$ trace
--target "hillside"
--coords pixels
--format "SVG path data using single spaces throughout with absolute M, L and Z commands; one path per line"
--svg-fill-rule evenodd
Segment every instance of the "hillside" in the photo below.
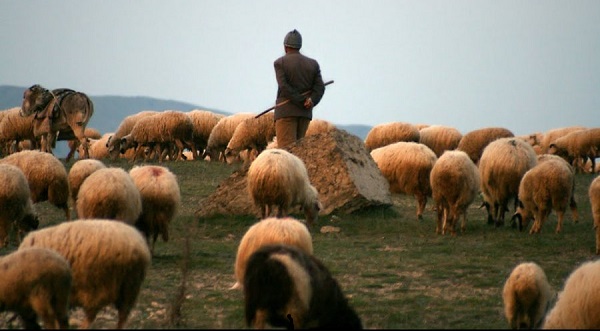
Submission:
M 165 110 L 169 109 L 173 110 L 188 111 L 194 109 L 203 109 L 227 115 L 232 114 L 223 110 L 212 109 L 201 106 L 173 100 L 155 99 L 157 98 L 137 96 L 136 97 L 120 96 L 95 96 L 89 95 L 94 104 L 94 114 L 88 126 L 95 128 L 102 133 L 115 131 L 119 125 L 123 118 L 143 110 Z M 0 109 L 7 109 L 21 105 L 23 93 L 27 87 L 9 86 L 0 86 Z M 371 127 L 359 124 L 353 125 L 336 125 L 340 128 L 359 137 L 364 140 Z M 56 151 L 56 155 L 60 157 L 66 155 L 66 145 L 63 143 L 58 143 Z

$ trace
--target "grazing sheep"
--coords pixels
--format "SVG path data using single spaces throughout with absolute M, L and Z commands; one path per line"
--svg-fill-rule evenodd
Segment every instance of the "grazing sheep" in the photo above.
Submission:
M 600 150 L 600 128 L 592 128 L 589 129 L 574 131 L 551 142 L 548 148 L 548 153 L 557 155 L 563 158 L 576 169 L 580 169 L 579 164 L 582 164 L 589 159 L 591 162 L 591 168 L 588 170 L 581 168 L 582 172 L 594 172 L 595 168 L 595 160 L 598 150 Z
M 148 147 L 151 149 L 157 148 L 157 153 L 159 156 L 159 162 L 163 161 L 167 150 L 170 150 L 171 144 L 175 144 L 176 148 L 176 153 L 173 157 L 177 160 L 181 160 L 184 149 L 189 147 L 194 155 L 196 151 L 192 140 L 193 136 L 193 125 L 189 116 L 184 112 L 167 110 L 156 114 L 139 119 L 132 129 L 130 133 L 122 137 L 120 150 L 123 155 L 129 148 Z M 131 162 L 135 162 L 135 156 Z
M 469 132 L 462 137 L 456 149 L 466 152 L 467 154 L 475 164 L 478 164 L 479 160 L 484 149 L 489 143 L 499 138 L 513 137 L 514 135 L 510 130 L 500 127 L 487 127 L 485 128 L 477 129 Z
M 566 135 L 571 132 L 587 129 L 586 127 L 582 126 L 570 126 L 568 127 L 564 127 L 552 129 L 547 131 L 542 135 L 542 139 L 540 145 L 541 154 L 547 154 L 549 146 L 553 142 L 558 138 Z
M 307 227 L 302 222 L 291 217 L 279 218 L 270 217 L 262 220 L 252 225 L 243 236 L 238 247 L 235 263 L 235 274 L 236 282 L 231 289 L 241 288 L 244 282 L 244 276 L 248 259 L 256 250 L 265 245 L 272 244 L 284 244 L 297 247 L 309 254 L 313 254 L 313 248 L 312 237 Z
M 0 146 L 2 146 L 3 155 L 8 155 L 17 152 L 16 149 L 20 142 L 25 141 L 29 141 L 34 142 L 36 148 L 38 141 L 34 134 L 33 127 L 33 122 L 31 118 L 24 117 L 20 116 L 20 107 L 15 107 L 1 112 L 2 118 L 0 121 Z
M 0 247 L 6 247 L 9 242 L 9 235 L 14 225 L 20 241 L 20 235 L 31 230 L 37 229 L 39 222 L 32 205 L 33 205 L 30 195 L 29 185 L 25 176 L 21 170 L 15 166 L 7 164 L 0 164 L 0 182 L 4 186 L 0 193 Z
M 136 166 L 131 169 L 129 173 L 135 185 L 138 189 L 140 193 L 142 205 L 142 211 L 135 225 L 144 234 L 149 245 L 151 244 L 151 251 L 153 254 L 155 243 L 159 234 L 166 243 L 169 239 L 169 224 L 174 218 L 181 203 L 180 188 L 176 177 L 168 168 L 159 166 L 148 165 L 144 166 Z M 152 242 L 149 241 L 152 235 Z
M 37 318 L 41 319 L 46 329 L 68 329 L 69 302 L 72 280 L 71 267 L 63 256 L 53 250 L 42 248 L 23 248 L 4 256 L 0 257 L 0 300 L 0 311 L 15 311 L 20 317 L 25 329 L 40 329 Z
M 225 115 L 203 110 L 196 109 L 186 112 L 192 121 L 194 129 L 193 134 L 193 139 L 197 153 L 197 155 L 194 155 L 192 159 L 201 158 L 204 151 L 207 146 L 209 137 L 211 132 L 214 127 Z
M 258 154 L 266 149 L 267 144 L 275 137 L 275 128 L 274 113 L 270 112 L 258 118 L 252 117 L 245 119 L 239 123 L 235 129 L 233 134 L 223 154 L 228 162 L 233 162 L 234 159 L 239 159 L 239 153 L 244 150 L 254 151 Z
M 462 138 L 462 134 L 456 129 L 452 127 L 440 125 L 432 125 L 419 130 L 419 143 L 423 144 L 430 148 L 438 158 L 442 155 L 444 151 L 456 149 Z
M 505 316 L 509 324 L 512 329 L 528 329 L 539 328 L 555 294 L 547 280 L 546 274 L 540 266 L 533 262 L 524 262 L 517 265 L 513 270 L 505 282 L 502 295 L 503 299 Z
M 73 140 L 68 140 L 67 144 L 69 148 L 69 152 L 66 158 L 66 162 L 70 161 L 73 157 L 77 150 L 80 156 L 81 157 L 85 152 L 85 146 L 81 145 L 79 139 L 71 139 Z M 89 143 L 89 139 L 100 139 L 102 136 L 100 132 L 97 129 L 86 127 L 84 131 L 85 136 Z
M 544 135 L 543 133 L 539 132 L 534 132 L 534 133 L 523 135 L 515 136 L 525 141 L 531 145 L 539 156 L 541 154 L 546 154 L 541 152 L 541 143 L 543 139 Z
M 539 159 L 538 163 L 524 174 L 519 185 L 518 198 L 518 206 L 513 218 L 517 220 L 519 230 L 528 225 L 529 222 L 533 217 L 534 223 L 530 230 L 530 234 L 539 233 L 542 227 L 552 210 L 556 211 L 558 220 L 556 229 L 556 233 L 560 233 L 564 216 L 567 206 L 570 206 L 574 216 L 574 222 L 578 223 L 578 215 L 575 201 L 573 197 L 575 181 L 573 168 L 561 158 L 548 156 Z
M 67 221 L 71 219 L 68 203 L 70 197 L 67 170 L 61 161 L 52 154 L 35 150 L 26 150 L 14 153 L 0 160 L 0 164 L 10 164 L 19 167 L 27 179 L 33 203 L 47 201 L 58 208 L 64 210 Z
M 341 329 L 345 330 L 362 329 L 361 319 L 350 305 L 337 281 L 323 263 L 314 256 L 294 247 L 280 244 L 264 246 L 255 252 L 249 259 L 244 278 L 245 317 L 247 326 L 253 326 L 259 329 L 265 328 L 268 324 L 273 327 L 284 327 L 291 329 L 317 328 L 322 329 Z
M 590 202 L 593 220 L 593 227 L 595 231 L 596 235 L 596 254 L 600 256 L 600 176 L 593 179 L 588 189 L 588 194 Z
M 556 303 L 552 309 L 547 314 L 543 324 L 543 329 L 600 329 L 600 315 L 598 312 L 600 305 L 600 260 L 584 262 L 572 272 L 565 281 L 563 289 L 559 293 Z
M 68 173 L 68 179 L 71 196 L 74 206 L 76 206 L 77 197 L 82 183 L 87 177 L 97 170 L 106 168 L 104 163 L 91 157 L 92 152 L 90 146 L 90 159 L 82 159 L 75 162 L 71 167 Z
M 211 132 L 205 149 L 202 158 L 205 159 L 208 155 L 210 161 L 221 160 L 222 162 L 226 162 L 224 155 L 225 150 L 234 133 L 237 126 L 244 120 L 250 118 L 252 118 L 256 115 L 252 113 L 235 113 L 237 114 L 230 115 L 223 118 L 214 126 Z
M 151 255 L 145 240 L 137 229 L 124 223 L 111 220 L 93 219 L 95 220 L 78 220 L 62 223 L 31 232 L 26 236 L 20 246 L 19 250 L 28 247 L 41 247 L 55 250 L 67 260 L 71 267 L 73 279 L 70 300 L 70 307 L 82 307 L 85 313 L 85 318 L 80 327 L 85 329 L 90 327 L 99 311 L 112 303 L 118 312 L 117 330 L 123 328 L 136 301 L 151 261 Z
M 307 223 L 311 226 L 317 221 L 319 212 L 322 206 L 319 200 L 318 193 L 315 187 L 311 185 L 304 162 L 296 156 L 282 149 L 266 149 L 250 165 L 247 174 L 247 188 L 253 203 L 261 209 L 261 218 L 272 216 L 274 209 L 278 208 L 277 217 L 284 217 L 288 215 L 293 207 L 299 205 L 303 209 Z
M 131 177 L 126 171 L 121 168 L 115 167 L 110 167 L 97 170 L 93 172 L 84 180 L 80 186 L 76 201 L 76 206 L 77 214 L 79 219 L 90 219 L 99 218 L 116 220 L 124 222 L 130 225 L 134 225 L 138 219 L 142 211 L 142 202 L 140 193 Z
M 479 169 L 481 181 L 481 188 L 483 199 L 488 211 L 488 224 L 494 224 L 498 226 L 504 225 L 504 217 L 507 210 L 508 212 L 508 203 L 512 199 L 516 204 L 519 190 L 519 185 L 524 174 L 537 163 L 537 155 L 531 146 L 521 139 L 512 137 L 513 138 L 500 138 L 487 145 L 483 152 L 479 162 Z
M 328 121 L 320 119 L 313 118 L 310 122 L 306 132 L 305 135 L 306 136 L 312 135 L 320 133 L 324 133 L 337 129 L 335 125 L 332 123 Z
M 406 142 L 419 142 L 420 136 L 419 129 L 414 125 L 410 123 L 400 122 L 391 122 L 382 124 L 376 125 L 370 129 L 365 139 L 365 147 L 369 152 L 377 148 L 385 146 L 394 143 L 403 141 Z
M 111 159 L 115 161 L 120 154 L 120 148 L 121 138 L 129 134 L 138 120 L 145 117 L 154 115 L 158 113 L 157 111 L 145 110 L 129 116 L 125 117 L 121 122 L 119 126 L 113 135 L 108 140 L 106 146 Z
M 96 138 L 89 139 L 89 149 L 88 147 L 89 157 L 98 160 L 108 159 L 110 156 L 108 148 L 106 146 L 109 140 L 115 134 L 112 132 L 108 133 L 104 133 L 99 139 L 94 139 Z M 80 145 L 78 152 L 82 156 L 83 151 Z
M 437 215 L 437 222 L 436 233 L 440 233 L 444 234 L 449 230 L 454 236 L 456 232 L 455 228 L 459 218 L 462 216 L 461 233 L 466 230 L 467 210 L 470 205 L 478 194 L 480 186 L 480 175 L 476 165 L 465 152 L 456 150 L 454 151 L 447 151 L 440 156 L 431 169 L 430 177 L 430 181 L 433 199 L 436 203 Z
M 430 173 L 437 159 L 436 155 L 430 148 L 423 144 L 414 142 L 398 142 L 372 150 L 370 154 L 385 178 L 387 179 L 390 185 L 390 192 L 403 194 L 414 195 L 417 201 L 417 210 L 416 214 L 418 219 L 422 219 L 422 215 L 427 203 L 427 197 L 432 195 L 430 180 Z

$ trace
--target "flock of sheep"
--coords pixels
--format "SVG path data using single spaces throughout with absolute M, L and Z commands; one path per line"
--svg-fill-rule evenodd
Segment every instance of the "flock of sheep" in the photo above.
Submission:
M 122 157 L 134 162 L 140 159 L 147 161 L 210 160 L 220 162 L 243 162 L 247 169 L 249 197 L 261 211 L 260 220 L 247 231 L 239 245 L 235 265 L 236 288 L 244 289 L 246 324 L 258 327 L 271 326 L 363 328 L 360 319 L 345 298 L 339 285 L 326 268 L 313 254 L 310 230 L 322 209 L 318 191 L 311 184 L 303 160 L 277 146 L 272 113 L 256 118 L 251 112 L 226 116 L 207 111 L 143 111 L 125 118 L 115 132 L 102 134 L 87 128 L 89 158 L 76 160 L 68 173 L 63 163 L 51 154 L 37 150 L 38 145 L 12 114 L 19 108 L 0 112 L 0 141 L 4 157 L 0 161 L 0 174 L 8 188 L 0 192 L 0 243 L 8 244 L 11 231 L 18 235 L 19 250 L 0 258 L 1 272 L 10 282 L 0 288 L 1 307 L 17 311 L 26 327 L 36 327 L 38 316 L 46 327 L 66 327 L 69 306 L 83 306 L 86 316 L 81 327 L 89 328 L 100 308 L 113 303 L 119 312 L 117 328 L 123 328 L 134 304 L 151 261 L 158 236 L 168 241 L 168 225 L 176 214 L 181 199 L 177 179 L 166 167 L 158 165 L 134 166 L 128 173 L 120 168 L 107 167 L 102 160 Z M 456 235 L 458 220 L 462 232 L 466 231 L 467 209 L 480 193 L 488 210 L 488 223 L 503 226 L 511 201 L 515 207 L 510 223 L 522 230 L 533 220 L 529 233 L 538 233 L 553 209 L 559 217 L 556 232 L 560 232 L 565 211 L 569 207 L 577 223 L 577 206 L 573 196 L 576 172 L 596 172 L 595 160 L 600 146 L 600 128 L 571 127 L 517 137 L 508 129 L 494 127 L 478 129 L 463 135 L 455 128 L 439 125 L 414 125 L 403 121 L 374 126 L 365 139 L 365 148 L 389 183 L 391 193 L 414 195 L 417 201 L 416 217 L 421 220 L 428 198 L 434 199 L 437 216 L 436 233 Z M 507 319 L 512 327 L 540 326 L 553 297 L 540 267 L 516 268 L 507 281 L 504 294 Z M 600 327 L 600 320 L 582 319 L 584 324 L 569 324 L 563 301 L 574 295 L 568 281 L 546 320 L 546 325 L 571 326 Z M 39 222 L 31 205 L 45 200 L 64 211 L 67 222 L 37 230 Z M 596 229 L 597 255 L 600 248 L 600 180 L 594 180 L 588 189 Z M 314 119 L 306 135 L 336 130 L 335 126 L 326 121 Z M 296 205 L 304 212 L 306 222 L 287 216 Z M 45 256 L 45 265 L 37 266 L 24 262 L 36 255 Z M 10 274 L 32 274 L 18 281 Z M 69 204 L 74 207 L 78 219 L 72 220 Z M 537 306 L 521 311 L 530 304 Z

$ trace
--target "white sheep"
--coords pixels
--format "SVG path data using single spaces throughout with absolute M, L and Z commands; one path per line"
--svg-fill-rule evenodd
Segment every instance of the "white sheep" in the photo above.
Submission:
M 484 149 L 489 143 L 499 138 L 513 137 L 514 135 L 511 130 L 501 127 L 486 127 L 471 131 L 464 135 L 461 139 L 456 149 L 466 152 L 467 154 L 475 164 L 478 164 L 479 160 Z
M 596 245 L 596 255 L 600 255 L 600 176 L 595 177 L 589 185 L 588 194 L 590 203 L 593 220 L 593 227 L 595 231 Z
M 47 201 L 58 208 L 64 210 L 67 221 L 71 219 L 70 210 L 68 203 L 70 196 L 67 170 L 62 162 L 52 154 L 35 150 L 25 150 L 14 153 L 0 160 L 0 164 L 10 164 L 19 167 L 27 179 L 33 203 Z
M 579 130 L 569 133 L 551 142 L 548 148 L 548 153 L 557 155 L 563 158 L 576 169 L 580 169 L 584 172 L 595 172 L 595 160 L 600 149 L 600 128 L 590 128 L 592 129 Z M 589 159 L 591 162 L 591 168 L 588 170 L 583 169 L 583 164 Z
M 336 130 L 337 128 L 334 124 L 326 120 L 313 118 L 310 122 L 306 132 L 305 136 L 315 135 L 314 134 L 324 133 L 328 132 L 332 130 Z
M 558 138 L 566 135 L 571 132 L 588 129 L 586 128 L 588 127 L 576 125 L 578 126 L 573 126 L 563 127 L 551 129 L 547 131 L 542 134 L 542 139 L 540 143 L 540 148 L 541 154 L 548 154 L 548 149 L 551 143 Z
M 97 170 L 102 169 L 107 167 L 102 161 L 92 158 L 92 149 L 90 145 L 90 158 L 77 160 L 71 167 L 68 173 L 68 179 L 71 196 L 73 204 L 72 205 L 76 206 L 77 197 L 79 192 L 80 187 L 84 180 L 91 174 Z
M 108 149 L 106 146 L 109 140 L 114 134 L 114 132 L 110 132 L 104 134 L 98 139 L 93 138 L 89 139 L 89 147 L 88 149 L 89 157 L 98 160 L 108 159 L 110 156 Z M 81 146 L 79 146 L 78 151 L 79 155 L 83 155 L 83 151 Z
M 266 114 L 258 118 L 253 117 L 247 118 L 240 122 L 235 129 L 233 134 L 226 147 L 224 155 L 228 163 L 230 163 L 239 158 L 240 152 L 244 150 L 255 151 L 257 155 L 264 150 L 270 141 L 272 141 L 275 136 L 275 124 L 273 111 Z
M 120 148 L 121 138 L 129 134 L 138 120 L 145 117 L 154 115 L 158 113 L 157 111 L 149 110 L 145 110 L 132 115 L 130 115 L 124 118 L 115 132 L 107 141 L 106 146 L 111 159 L 115 161 L 120 154 Z
M 71 267 L 65 258 L 54 250 L 33 247 L 20 249 L 0 258 L 0 311 L 14 311 L 21 317 L 24 329 L 40 329 L 38 317 L 43 323 L 45 329 L 69 329 L 69 298 L 71 290 L 72 280 Z
M 526 142 L 518 138 L 513 137 L 511 138 L 500 138 L 488 144 L 485 148 L 483 152 L 478 165 L 481 181 L 481 191 L 483 196 L 484 204 L 487 208 L 488 214 L 488 224 L 494 224 L 499 227 L 504 224 L 504 217 L 508 207 L 509 201 L 513 200 L 516 205 L 519 189 L 519 185 L 524 174 L 537 163 L 537 155 L 531 146 Z
M 214 126 L 210 134 L 206 147 L 202 156 L 203 159 L 209 157 L 211 161 L 222 160 L 220 161 L 226 162 L 224 155 L 225 150 L 234 133 L 237 126 L 244 120 L 249 118 L 253 118 L 256 114 L 245 112 L 230 115 L 223 118 Z
M 226 115 L 205 110 L 196 109 L 186 112 L 192 121 L 194 129 L 193 135 L 193 139 L 197 153 L 192 159 L 201 158 L 204 151 L 207 146 L 209 137 L 211 132 L 214 126 Z
M 544 155 L 544 157 L 538 157 L 538 163 L 524 174 L 520 182 L 518 194 L 518 206 L 513 218 L 516 219 L 519 230 L 528 226 L 529 221 L 533 218 L 534 223 L 530 230 L 530 234 L 539 233 L 542 227 L 552 210 L 556 211 L 558 220 L 556 229 L 556 233 L 560 233 L 562 228 L 562 224 L 567 206 L 570 206 L 574 216 L 574 223 L 578 223 L 578 215 L 576 203 L 573 197 L 575 181 L 574 172 L 570 165 L 564 160 L 556 156 L 548 155 Z
M 84 180 L 80 186 L 76 202 L 76 206 L 77 214 L 79 219 L 90 219 L 99 218 L 116 220 L 124 222 L 130 225 L 134 225 L 142 212 L 142 202 L 140 193 L 130 175 L 124 169 L 116 167 L 107 167 L 93 172 Z
M 433 199 L 436 203 L 437 217 L 437 222 L 436 233 L 444 234 L 449 230 L 454 236 L 456 232 L 456 224 L 462 215 L 461 232 L 464 232 L 466 228 L 467 212 L 468 208 L 479 193 L 480 185 L 480 175 L 477 167 L 466 152 L 455 150 L 453 151 L 447 151 L 440 156 L 434 164 L 430 174 L 430 181 Z
M 277 217 L 284 217 L 288 215 L 292 208 L 299 205 L 304 212 L 307 223 L 311 226 L 317 221 L 319 212 L 322 208 L 316 188 L 311 184 L 305 164 L 300 158 L 283 149 L 267 149 L 258 155 L 248 168 L 247 177 L 247 188 L 250 196 L 255 205 L 261 209 L 261 219 L 272 215 L 277 207 Z
M 145 236 L 151 248 L 151 252 L 154 252 L 155 243 L 159 234 L 166 243 L 169 239 L 169 224 L 174 218 L 178 210 L 181 203 L 180 188 L 176 177 L 168 168 L 154 165 L 148 165 L 144 166 L 135 166 L 128 172 L 140 193 L 142 205 L 142 211 L 135 225 Z M 152 236 L 152 242 L 149 240 Z
M 20 116 L 20 107 L 13 107 L 13 108 L 0 112 L 2 115 L 0 122 L 0 143 L 2 147 L 4 156 L 17 152 L 17 147 L 20 142 L 25 141 L 30 141 L 34 143 L 37 148 L 38 139 L 35 137 L 33 127 L 33 122 L 31 118 Z
M 342 290 L 340 285 L 323 263 L 314 256 L 292 246 L 278 244 L 264 246 L 255 252 L 249 259 L 244 278 L 245 321 L 248 327 L 253 326 L 258 329 L 262 329 L 269 325 L 273 327 L 285 327 L 289 329 L 304 329 L 309 328 L 351 330 L 363 329 L 361 319 L 349 303 Z
M 543 329 L 600 329 L 600 315 L 598 312 L 600 305 L 600 260 L 586 262 L 577 267 L 567 278 L 562 289 L 559 293 L 556 303 L 546 316 L 543 325 Z
M 417 201 L 417 210 L 416 214 L 418 219 L 422 219 L 422 215 L 427 203 L 427 199 L 432 193 L 430 181 L 430 173 L 437 159 L 436 155 L 430 148 L 423 144 L 414 142 L 398 142 L 372 150 L 370 154 L 380 170 L 382 174 L 387 180 L 390 186 L 390 192 L 410 195 L 414 195 Z
M 33 203 L 31 199 L 29 185 L 25 176 L 21 170 L 15 166 L 8 164 L 0 164 L 0 182 L 4 186 L 0 192 L 0 247 L 4 247 L 8 245 L 9 241 L 9 235 L 13 226 L 19 236 L 23 233 L 36 229 L 39 225 L 39 221 L 33 207 Z
M 462 138 L 462 134 L 455 128 L 442 125 L 431 125 L 419 130 L 419 143 L 426 145 L 428 147 L 439 157 L 447 150 L 452 150 L 456 149 Z
M 85 329 L 90 327 L 99 311 L 106 306 L 113 304 L 118 311 L 118 321 L 116 327 L 121 330 L 127 321 L 129 314 L 134 306 L 151 262 L 151 255 L 145 240 L 139 231 L 133 227 L 124 223 L 111 220 L 93 219 L 95 220 L 78 220 L 62 223 L 31 232 L 24 238 L 18 250 L 28 247 L 41 247 L 55 250 L 67 260 L 71 267 L 73 279 L 70 300 L 70 307 L 82 307 L 85 313 L 85 318 L 80 327 Z
M 184 149 L 188 148 L 192 149 L 192 155 L 196 153 L 195 146 L 192 141 L 193 135 L 193 125 L 190 118 L 186 113 L 178 111 L 167 110 L 162 112 L 139 119 L 129 133 L 121 138 L 121 145 L 120 150 L 122 155 L 130 148 L 148 147 L 151 150 L 156 148 L 156 151 L 159 156 L 159 162 L 162 162 L 167 154 L 167 151 L 171 151 L 172 144 L 176 146 L 175 153 L 168 156 L 177 160 L 181 160 Z M 135 156 L 132 161 L 136 160 Z
M 504 284 L 502 295 L 504 307 L 504 313 L 509 325 L 513 329 L 531 329 L 540 327 L 555 295 L 554 291 L 551 287 L 543 270 L 539 265 L 534 262 L 524 262 L 519 264 L 514 268 Z
M 68 140 L 67 144 L 69 148 L 69 151 L 65 159 L 67 162 L 72 159 L 76 151 L 78 152 L 80 156 L 85 155 L 85 146 L 81 145 L 79 140 L 75 137 L 74 139 Z M 102 136 L 98 130 L 94 128 L 86 127 L 84 131 L 85 136 L 89 144 L 90 139 L 100 139 Z
M 403 141 L 406 142 L 419 142 L 420 136 L 419 129 L 413 124 L 405 122 L 390 122 L 388 123 L 379 124 L 372 127 L 367 134 L 364 141 L 367 151 L 371 151 L 377 148 L 385 146 L 394 143 Z
M 300 221 L 291 217 L 278 218 L 270 217 L 262 220 L 252 225 L 243 236 L 238 246 L 234 268 L 234 272 L 236 283 L 231 287 L 234 289 L 242 287 L 244 282 L 244 276 L 248 259 L 254 252 L 264 245 L 273 244 L 284 244 L 297 247 L 309 254 L 313 254 L 313 246 L 312 237 L 306 225 Z

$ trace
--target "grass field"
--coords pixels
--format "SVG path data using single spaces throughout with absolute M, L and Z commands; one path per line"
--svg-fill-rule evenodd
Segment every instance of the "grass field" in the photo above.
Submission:
M 578 174 L 576 180 L 576 199 L 580 216 L 579 223 L 573 224 L 571 212 L 567 212 L 562 233 L 554 234 L 557 216 L 553 213 L 539 235 L 530 235 L 507 226 L 496 228 L 487 224 L 485 209 L 479 209 L 482 200 L 478 199 L 470 207 L 466 232 L 455 237 L 435 235 L 435 216 L 432 199 L 428 201 L 423 221 L 416 220 L 416 200 L 411 196 L 393 195 L 394 204 L 392 208 L 363 211 L 350 215 L 322 216 L 313 232 L 314 254 L 328 267 L 362 320 L 365 328 L 388 329 L 498 329 L 509 328 L 503 314 L 501 293 L 504 282 L 513 268 L 522 261 L 535 261 L 544 269 L 552 286 L 559 289 L 570 272 L 582 262 L 595 259 L 595 239 L 587 190 L 594 174 Z M 177 175 L 182 195 L 182 207 L 171 225 L 169 242 L 158 241 L 153 260 L 136 306 L 129 319 L 127 327 L 132 329 L 147 328 L 234 329 L 245 328 L 242 291 L 229 289 L 234 282 L 233 267 L 238 243 L 248 227 L 257 220 L 253 217 L 221 216 L 198 220 L 194 215 L 203 199 L 210 195 L 222 181 L 235 170 L 235 166 L 199 161 L 162 163 Z M 64 218 L 63 212 L 45 202 L 37 205 L 42 227 L 62 222 Z M 101 313 L 92 328 L 115 328 L 117 311 L 109 307 Z M 0 314 L 0 328 L 20 327 L 17 321 L 7 322 L 12 314 Z M 319 233 L 318 228 L 325 225 L 334 225 L 342 230 L 338 233 Z M 80 310 L 72 310 L 71 325 L 75 328 L 83 316 Z M 131 165 L 124 161 L 105 163 L 129 169 Z M 0 252 L 5 254 L 17 248 L 13 244 Z

